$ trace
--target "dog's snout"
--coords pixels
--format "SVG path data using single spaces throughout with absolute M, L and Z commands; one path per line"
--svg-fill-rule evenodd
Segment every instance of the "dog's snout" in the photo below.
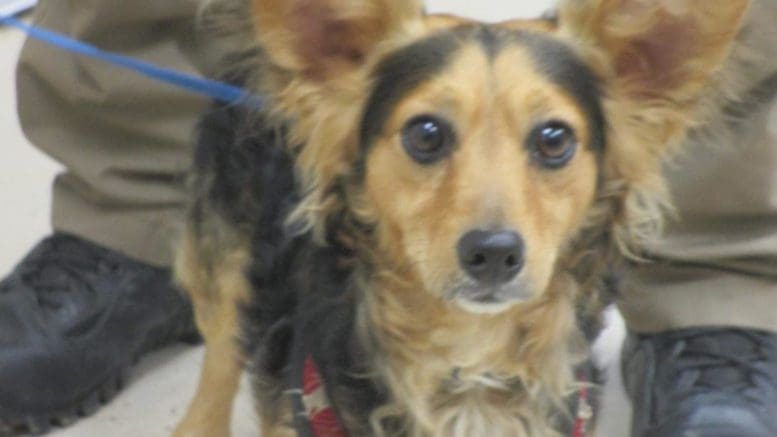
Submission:
M 458 255 L 461 266 L 469 275 L 481 283 L 487 285 L 499 285 L 510 281 L 520 272 L 524 264 L 524 244 L 522 238 L 514 231 L 488 231 L 476 230 L 468 233 L 461 238 L 458 244 Z

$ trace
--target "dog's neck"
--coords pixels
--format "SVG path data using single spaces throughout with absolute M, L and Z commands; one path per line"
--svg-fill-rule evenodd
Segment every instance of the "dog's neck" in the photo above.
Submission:
M 547 422 L 548 411 L 525 411 L 526 405 L 541 405 L 550 408 L 568 393 L 572 384 L 571 373 L 573 364 L 568 340 L 576 328 L 568 284 L 559 280 L 536 302 L 518 306 L 502 314 L 486 316 L 468 313 L 425 293 L 410 289 L 391 281 L 373 283 L 365 301 L 363 328 L 378 346 L 374 353 L 376 370 L 390 394 L 390 404 L 376 416 L 399 416 L 408 428 L 414 430 L 409 435 L 498 435 L 506 430 L 524 429 L 550 436 L 544 429 L 536 428 Z M 525 381 L 536 381 L 530 388 Z M 524 402 L 529 396 L 535 402 Z

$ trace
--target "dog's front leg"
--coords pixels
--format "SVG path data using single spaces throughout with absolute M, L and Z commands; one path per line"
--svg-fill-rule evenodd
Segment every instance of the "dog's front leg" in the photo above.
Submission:
M 208 340 L 206 335 L 206 349 L 205 356 L 196 393 L 183 420 L 179 424 L 174 432 L 174 437 L 211 437 L 229 436 L 232 407 L 239 384 L 242 367 L 238 349 L 232 337 Z
M 174 432 L 175 437 L 225 437 L 230 435 L 230 424 L 235 395 L 238 389 L 243 368 L 243 353 L 238 342 L 239 332 L 239 306 L 249 295 L 249 286 L 244 273 L 247 258 L 247 250 L 237 249 L 225 250 L 216 257 L 204 250 L 192 234 L 184 240 L 177 262 L 177 274 L 182 284 L 192 298 L 197 324 L 205 340 L 206 351 L 197 390 L 185 416 Z M 218 264 L 203 262 L 204 259 L 218 259 Z

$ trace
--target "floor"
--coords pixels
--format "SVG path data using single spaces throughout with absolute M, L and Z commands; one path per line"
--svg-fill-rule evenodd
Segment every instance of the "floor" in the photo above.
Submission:
M 15 110 L 14 67 L 24 37 L 15 30 L 0 28 L 0 134 L 3 140 L 0 149 L 0 207 L 4 213 L 0 214 L 0 229 L 4 230 L 0 238 L 0 276 L 10 269 L 33 244 L 50 231 L 48 221 L 51 179 L 60 167 L 28 144 L 20 130 Z M 202 355 L 202 347 L 176 346 L 145 358 L 134 371 L 129 385 L 114 401 L 94 415 L 66 429 L 52 433 L 54 437 L 86 437 L 111 435 L 115 437 L 156 437 L 167 436 L 185 410 L 188 400 L 193 393 Z M 495 20 L 502 16 L 534 15 L 546 9 L 550 1 L 483 0 L 476 2 L 465 0 L 438 0 L 428 2 L 430 11 L 446 10 L 490 20 Z M 618 437 L 627 435 L 629 412 L 626 401 L 619 387 L 619 375 L 615 371 L 606 389 L 605 408 L 599 433 L 601 437 Z M 610 315 L 611 324 L 598 345 L 598 355 L 604 363 L 614 362 L 623 333 L 622 321 L 613 311 Z M 234 436 L 254 436 L 258 435 L 246 391 L 242 390 L 234 418 Z

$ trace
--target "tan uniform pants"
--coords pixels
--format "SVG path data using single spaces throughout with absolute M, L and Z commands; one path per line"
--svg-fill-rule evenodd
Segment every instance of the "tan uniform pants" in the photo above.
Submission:
M 55 179 L 53 190 L 52 222 L 55 229 L 72 233 L 157 265 L 169 264 L 175 227 L 181 218 L 185 197 L 183 179 L 188 167 L 194 124 L 208 103 L 205 99 L 99 61 L 74 55 L 29 39 L 23 49 L 17 75 L 19 114 L 23 130 L 31 142 L 63 164 L 66 170 Z M 200 57 L 193 27 L 200 0 L 43 0 L 36 9 L 34 19 L 37 24 L 109 50 L 138 57 L 157 64 L 196 74 L 194 60 Z
M 732 106 L 709 124 L 711 134 L 695 136 L 679 159 L 669 165 L 667 170 L 674 201 L 678 211 L 677 219 L 669 219 L 665 237 L 650 249 L 660 261 L 634 269 L 624 285 L 620 307 L 631 329 L 648 332 L 672 328 L 712 325 L 730 325 L 777 330 L 777 25 L 777 0 L 755 0 L 745 28 L 735 49 L 734 57 L 725 68 L 737 82 L 730 89 L 738 96 L 746 96 L 746 103 Z
M 193 125 L 206 104 L 205 100 L 96 61 L 87 60 L 30 41 L 25 47 L 19 67 L 18 82 L 21 120 L 25 131 L 33 143 L 63 163 L 67 169 L 54 184 L 53 224 L 56 229 L 71 232 L 151 263 L 169 264 L 171 235 L 181 219 L 184 202 L 182 179 L 188 164 Z M 777 106 L 767 98 L 748 110 L 743 121 L 731 125 L 728 135 L 693 146 L 669 173 L 682 222 L 671 222 L 666 238 L 652 250 L 663 262 L 636 268 L 625 283 L 620 306 L 632 329 L 647 331 L 708 324 L 756 327 L 777 330 Z M 35 16 L 38 23 L 103 47 L 192 73 L 198 49 L 192 26 L 198 0 L 43 0 Z M 758 0 L 748 43 L 762 61 L 749 68 L 741 92 L 751 88 L 777 70 L 777 1 Z

